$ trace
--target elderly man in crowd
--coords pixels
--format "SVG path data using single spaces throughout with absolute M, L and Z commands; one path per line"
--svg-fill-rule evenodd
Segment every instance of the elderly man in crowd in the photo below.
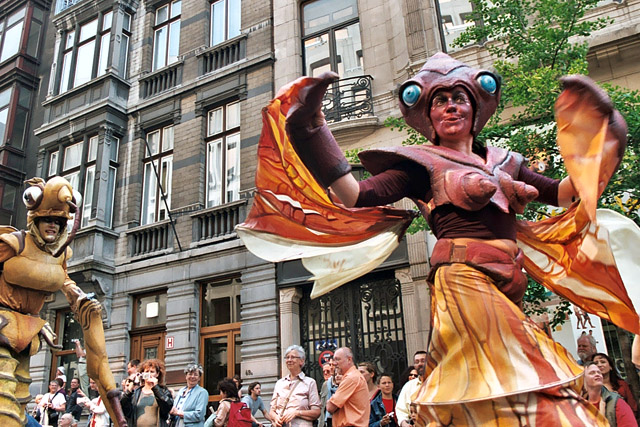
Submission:
M 596 341 L 594 337 L 590 334 L 582 333 L 582 335 L 578 338 L 577 343 L 577 353 L 579 358 L 578 363 L 579 365 L 584 366 L 586 362 L 591 361 L 594 355 L 597 351 L 596 346 Z
M 58 425 L 60 427 L 75 427 L 77 426 L 77 422 L 73 417 L 71 413 L 64 413 L 60 418 Z
M 305 375 L 302 371 L 306 357 L 304 349 L 297 345 L 292 345 L 286 349 L 284 358 L 289 374 L 277 381 L 275 386 L 270 405 L 270 419 L 275 427 L 311 427 L 320 414 L 320 398 L 315 380 Z
M 414 367 L 418 373 L 418 377 L 411 380 L 404 385 L 398 397 L 395 409 L 396 417 L 400 427 L 406 427 L 410 426 L 410 411 L 411 397 L 418 389 L 421 385 L 425 371 L 426 355 L 426 351 L 417 351 L 414 355 Z
M 366 380 L 354 365 L 352 351 L 346 347 L 341 347 L 334 353 L 334 361 L 338 370 L 342 373 L 343 377 L 337 390 L 331 397 L 327 403 L 327 411 L 331 413 L 333 421 L 332 427 L 345 427 L 349 426 L 358 427 L 365 427 L 369 425 L 370 406 L 368 389 Z

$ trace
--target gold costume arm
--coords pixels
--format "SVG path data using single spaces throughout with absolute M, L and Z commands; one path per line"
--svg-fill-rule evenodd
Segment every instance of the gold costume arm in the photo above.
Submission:
M 96 299 L 88 297 L 67 275 L 62 291 L 66 297 L 73 312 L 82 327 L 86 352 L 87 372 L 90 378 L 94 380 L 111 418 L 118 427 L 126 427 L 127 424 L 120 405 L 120 392 L 117 388 L 108 361 L 101 312 L 101 305 Z

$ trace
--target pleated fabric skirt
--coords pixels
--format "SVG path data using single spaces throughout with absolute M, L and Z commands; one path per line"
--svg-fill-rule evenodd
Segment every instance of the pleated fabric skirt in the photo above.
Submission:
M 474 268 L 462 263 L 439 266 L 431 283 L 431 301 L 432 333 L 428 350 L 426 379 L 411 400 L 418 404 L 420 424 L 431 426 L 607 426 L 608 422 L 596 408 L 580 396 L 583 370 L 562 346 L 552 340 L 494 285 L 492 279 Z

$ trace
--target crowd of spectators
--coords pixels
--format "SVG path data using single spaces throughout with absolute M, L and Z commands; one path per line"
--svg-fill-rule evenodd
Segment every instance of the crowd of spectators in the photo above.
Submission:
M 209 406 L 209 391 L 199 385 L 205 373 L 201 365 L 193 362 L 184 368 L 186 385 L 175 392 L 165 385 L 165 364 L 160 359 L 132 360 L 127 364 L 127 375 L 122 382 L 122 408 L 130 426 L 149 427 L 233 427 L 240 426 L 263 427 L 263 423 L 278 427 L 386 427 L 407 427 L 417 423 L 418 407 L 411 402 L 412 395 L 421 386 L 425 372 L 426 351 L 418 351 L 413 356 L 413 363 L 399 377 L 396 385 L 392 373 L 378 371 L 376 364 L 365 361 L 355 364 L 352 350 L 346 347 L 338 348 L 333 356 L 322 365 L 323 382 L 320 386 L 302 371 L 306 363 L 306 353 L 302 347 L 294 345 L 285 350 L 284 361 L 288 373 L 276 382 L 269 406 L 262 400 L 262 386 L 260 382 L 251 382 L 243 396 L 241 376 L 221 380 L 218 385 L 219 396 L 217 410 Z M 80 376 L 71 378 L 69 391 L 65 392 L 66 377 L 64 367 L 57 368 L 56 378 L 49 383 L 49 393 L 36 396 L 36 407 L 30 415 L 30 425 L 77 426 L 84 409 L 89 416 L 86 427 L 107 427 L 111 425 L 104 403 L 98 393 L 96 383 L 86 375 L 86 366 L 82 366 L 84 353 L 80 345 L 76 343 L 76 351 L 79 357 L 78 371 Z M 638 404 L 629 386 L 621 377 L 614 361 L 609 355 L 597 351 L 594 336 L 584 334 L 577 341 L 578 362 L 585 367 L 583 397 L 594 405 L 611 424 L 624 427 L 637 426 Z M 207 419 L 207 409 L 212 411 Z

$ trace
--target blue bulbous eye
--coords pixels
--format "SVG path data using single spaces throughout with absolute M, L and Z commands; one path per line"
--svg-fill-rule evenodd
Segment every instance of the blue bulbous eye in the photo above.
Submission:
M 493 94 L 496 92 L 497 88 L 497 83 L 494 77 L 488 74 L 483 74 L 477 78 L 477 80 L 482 88 L 487 92 Z
M 420 96 L 421 92 L 421 87 L 416 84 L 412 84 L 407 86 L 403 89 L 402 96 L 402 100 L 406 106 L 411 107 L 416 104 Z

